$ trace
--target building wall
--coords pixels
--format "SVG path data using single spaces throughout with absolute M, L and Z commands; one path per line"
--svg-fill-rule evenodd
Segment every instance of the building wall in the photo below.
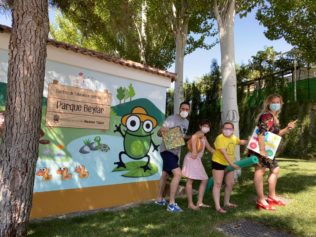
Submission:
M 42 217 L 115 206 L 132 202 L 136 202 L 153 198 L 157 192 L 158 182 L 161 172 L 161 160 L 158 150 L 154 148 L 162 142 L 156 134 L 164 118 L 166 94 L 166 89 L 170 84 L 170 79 L 139 70 L 126 67 L 69 51 L 49 46 L 46 66 L 42 122 L 41 126 L 43 133 L 40 139 L 39 158 L 36 166 L 32 218 Z M 75 128 L 47 127 L 45 121 L 47 101 L 47 88 L 54 80 L 62 85 L 82 88 L 97 91 L 109 91 L 112 95 L 109 130 L 104 130 Z M 8 34 L 0 34 L 0 111 L 5 109 L 8 59 L 8 53 L 7 48 Z M 145 136 L 140 136 L 129 130 L 123 117 L 133 116 L 138 116 L 141 120 L 140 131 L 145 120 L 155 121 L 152 131 L 147 132 Z M 149 159 L 149 171 L 142 168 Z M 119 157 L 126 167 L 118 167 Z M 140 110 L 145 111 L 146 115 L 136 114 Z M 122 133 L 116 131 L 119 125 Z M 131 89 L 134 93 L 126 93 Z M 122 99 L 122 92 L 126 94 Z M 140 150 L 143 154 L 138 154 Z

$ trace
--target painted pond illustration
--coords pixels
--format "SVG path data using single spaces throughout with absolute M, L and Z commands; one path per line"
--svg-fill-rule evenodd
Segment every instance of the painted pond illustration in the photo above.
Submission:
M 54 159 L 39 159 L 37 165 L 37 172 L 41 169 L 49 168 L 49 173 L 45 175 L 49 180 L 44 181 L 42 176 L 36 176 L 35 180 L 34 189 L 35 192 L 41 192 L 66 189 L 71 189 L 98 186 L 119 184 L 146 181 L 159 180 L 161 172 L 162 162 L 159 152 L 153 151 L 153 147 L 151 147 L 149 154 L 151 158 L 150 165 L 150 170 L 145 172 L 141 167 L 147 161 L 146 159 L 135 161 L 132 160 L 127 157 L 122 157 L 126 164 L 126 168 L 121 168 L 117 169 L 115 163 L 118 158 L 118 151 L 123 149 L 123 137 L 104 135 L 98 135 L 100 138 L 100 144 L 106 144 L 110 149 L 106 152 L 102 151 L 99 149 L 86 154 L 81 153 L 79 150 L 84 145 L 83 141 L 86 140 L 93 141 L 96 136 L 94 135 L 88 135 L 90 136 L 81 137 L 69 143 L 64 149 L 68 151 L 73 159 L 61 160 L 57 157 Z M 80 172 L 76 172 L 76 169 L 83 166 L 89 177 L 84 178 L 80 177 Z

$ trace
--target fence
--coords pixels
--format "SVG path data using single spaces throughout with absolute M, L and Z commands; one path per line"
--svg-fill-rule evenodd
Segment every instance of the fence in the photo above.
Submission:
M 249 81 L 243 82 L 239 84 L 240 94 L 243 98 L 247 97 L 249 107 L 253 107 L 257 105 L 269 94 L 273 93 L 277 93 L 282 95 L 286 101 L 290 102 L 295 100 L 295 89 L 293 79 L 293 69 L 289 69 L 282 71 L 271 74 L 264 77 Z M 310 74 L 310 72 L 306 73 L 306 68 L 299 69 L 297 70 L 296 93 L 297 102 L 316 102 L 316 76 L 315 78 L 316 70 L 313 69 Z

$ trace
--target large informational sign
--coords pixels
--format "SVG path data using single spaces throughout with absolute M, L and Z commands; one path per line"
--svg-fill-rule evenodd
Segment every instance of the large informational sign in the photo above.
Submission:
M 264 138 L 265 149 L 267 154 L 268 158 L 273 159 L 274 159 L 276 153 L 278 148 L 281 141 L 281 136 L 279 136 L 275 134 L 270 132 L 266 132 Z M 250 140 L 247 148 L 255 152 L 260 154 L 258 139 L 258 134 L 259 130 L 257 126 L 254 130 Z
M 46 115 L 46 126 L 51 127 L 66 127 L 79 128 L 102 129 L 109 129 L 109 123 L 111 107 L 111 95 L 108 91 L 100 92 L 96 92 L 92 90 L 63 85 L 56 83 L 51 83 L 48 87 L 47 112 Z

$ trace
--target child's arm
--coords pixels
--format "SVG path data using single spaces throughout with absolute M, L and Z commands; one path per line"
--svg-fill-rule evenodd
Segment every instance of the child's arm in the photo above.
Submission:
M 231 166 L 235 169 L 240 169 L 240 167 L 232 162 L 230 159 L 230 158 L 227 153 L 226 149 L 222 148 L 219 149 L 223 155 L 225 159 L 229 164 Z
M 248 140 L 240 140 L 239 143 L 239 145 L 247 145 L 248 144 Z
M 208 151 L 213 154 L 215 151 L 216 150 L 212 147 L 210 145 L 206 138 L 205 139 L 205 146 Z
M 189 141 L 187 140 L 191 139 L 192 136 L 190 135 L 185 134 L 183 137 L 184 140 Z
M 258 138 L 259 150 L 261 156 L 266 157 L 267 157 L 267 154 L 265 149 L 264 136 L 263 134 L 258 134 Z
M 292 129 L 295 128 L 297 120 L 289 122 L 287 126 L 283 129 L 280 130 L 278 135 L 281 136 L 285 135 L 287 133 Z
M 192 159 L 196 159 L 197 157 L 197 148 L 196 150 L 197 143 L 197 139 L 199 139 L 196 133 L 192 136 L 191 140 L 192 138 L 192 148 L 191 157 Z

